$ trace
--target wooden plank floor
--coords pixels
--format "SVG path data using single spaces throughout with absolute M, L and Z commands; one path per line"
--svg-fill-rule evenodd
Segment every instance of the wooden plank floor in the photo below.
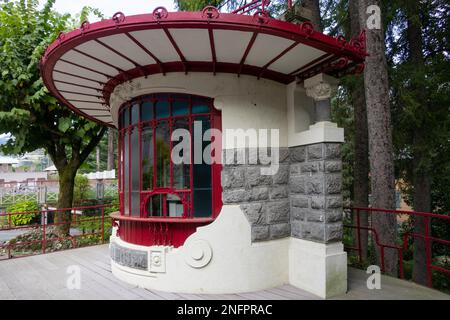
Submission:
M 94 300 L 107 300 L 111 299 L 126 300 L 315 300 L 320 298 L 307 292 L 288 285 L 257 292 L 226 295 L 184 294 L 163 292 L 139 288 L 120 281 L 112 275 L 110 268 L 108 245 L 98 246 L 12 260 L 0 261 L 0 300 L 23 299 L 52 299 L 75 300 L 79 299 Z M 449 299 L 448 295 L 407 282 L 392 278 L 382 277 L 382 290 L 368 290 L 366 286 L 367 275 L 362 271 L 350 269 L 349 274 L 349 292 L 335 299 Z M 69 276 L 67 272 L 69 266 L 78 266 L 81 271 L 81 290 L 68 290 L 67 285 L 67 280 Z

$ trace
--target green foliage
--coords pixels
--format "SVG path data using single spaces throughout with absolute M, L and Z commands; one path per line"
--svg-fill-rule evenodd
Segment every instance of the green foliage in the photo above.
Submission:
M 443 291 L 447 293 L 450 293 L 450 274 L 442 272 L 443 271 L 433 270 L 432 273 L 433 288 Z M 433 264 L 441 268 L 448 270 L 450 270 L 450 256 L 442 256 L 435 258 L 435 262 Z
M 117 193 L 111 201 L 111 207 L 105 208 L 105 216 L 107 216 L 112 213 L 117 212 L 120 210 L 119 202 L 119 198 Z
M 88 245 L 97 244 L 101 242 L 101 231 L 102 226 L 101 215 L 101 211 L 98 209 L 91 210 L 85 210 L 82 217 L 83 221 L 77 223 L 76 228 L 81 231 L 82 234 L 100 233 L 96 235 L 89 235 L 83 236 L 79 238 L 78 242 L 80 246 L 84 245 Z M 112 222 L 109 216 L 111 213 L 119 211 L 119 200 L 117 195 L 111 201 L 112 206 L 110 207 L 104 208 L 104 227 L 103 231 L 104 241 L 108 241 L 111 235 L 112 229 Z
M 106 133 L 101 140 L 97 147 L 100 148 L 100 155 L 101 153 L 100 162 L 100 171 L 103 171 L 107 170 L 107 164 L 108 142 L 108 136 Z M 80 168 L 79 173 L 88 173 L 97 171 L 97 165 L 96 150 L 93 150 L 86 160 Z M 117 138 L 114 138 L 114 144 L 113 149 L 115 150 L 114 155 L 114 160 L 117 161 Z
M 175 3 L 179 11 L 199 11 L 206 7 L 207 6 L 211 5 L 212 6 L 218 7 L 224 3 L 226 1 L 222 0 L 176 0 Z
M 74 205 L 79 205 L 83 200 L 87 199 L 90 191 L 90 186 L 88 178 L 83 175 L 79 174 L 75 177 L 74 198 Z
M 65 32 L 79 24 L 78 19 L 85 19 L 89 13 L 99 13 L 94 9 L 85 7 L 77 20 L 66 14 L 62 15 L 52 10 L 55 0 L 47 0 L 42 9 L 38 9 L 39 1 L 35 0 L 23 0 L 13 2 L 5 1 L 0 4 L 0 64 L 2 69 L 0 76 L 0 133 L 10 133 L 14 137 L 0 147 L 0 151 L 7 154 L 20 154 L 42 148 L 48 152 L 58 170 L 61 179 L 60 189 L 71 191 L 71 187 L 62 188 L 63 184 L 70 183 L 70 179 L 95 147 L 105 132 L 105 128 L 78 116 L 68 108 L 62 105 L 52 96 L 44 85 L 39 72 L 39 62 L 47 46 L 55 40 L 60 32 Z M 73 205 L 64 200 L 68 198 L 60 199 L 61 205 L 66 207 Z
M 213 6 L 220 9 L 224 8 L 231 11 L 243 6 L 251 1 L 239 0 L 174 0 L 175 5 L 179 11 L 200 11 L 207 6 Z M 285 12 L 287 8 L 285 0 L 272 0 L 269 5 L 267 9 L 271 15 L 275 16 L 280 14 L 281 12 Z
M 6 212 L 9 213 L 25 213 L 29 212 L 38 211 L 39 207 L 36 201 L 20 201 L 11 206 L 7 207 Z M 39 212 L 34 214 L 23 214 L 11 215 L 11 223 L 15 226 L 23 226 L 31 224 L 39 221 L 40 216 Z
M 353 107 L 351 103 L 349 94 L 346 86 L 341 86 L 339 89 L 337 94 L 332 101 L 332 120 L 337 123 L 339 127 L 344 128 L 345 137 L 345 141 L 342 147 L 343 175 L 343 195 L 344 201 L 348 204 L 350 204 L 353 197 L 353 185 L 354 181 L 353 174 L 354 152 L 354 137 L 355 131 L 354 126 Z

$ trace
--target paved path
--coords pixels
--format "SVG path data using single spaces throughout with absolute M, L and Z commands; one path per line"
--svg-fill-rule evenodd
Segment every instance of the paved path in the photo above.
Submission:
M 0 300 L 7 299 L 62 299 L 66 300 L 83 299 L 91 300 L 116 299 L 120 300 L 131 299 L 168 300 L 228 300 L 232 299 L 241 300 L 249 299 L 256 300 L 304 300 L 319 299 L 318 297 L 289 285 L 259 292 L 227 295 L 178 294 L 142 289 L 122 282 L 114 277 L 111 272 L 109 262 L 108 245 L 99 246 L 79 249 L 6 261 L 0 261 Z M 448 295 L 404 281 L 382 276 L 382 290 L 368 290 L 366 286 L 367 275 L 360 270 L 350 269 L 349 274 L 349 292 L 335 299 L 450 299 Z M 68 266 L 80 266 L 82 278 L 80 290 L 69 290 L 66 285 L 68 276 L 67 271 Z

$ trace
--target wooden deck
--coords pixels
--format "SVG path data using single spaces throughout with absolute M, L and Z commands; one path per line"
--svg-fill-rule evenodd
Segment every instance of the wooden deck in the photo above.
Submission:
M 210 295 L 170 293 L 144 289 L 129 285 L 115 278 L 110 271 L 108 246 L 104 245 L 44 255 L 4 261 L 0 261 L 0 300 L 23 299 L 52 299 L 75 300 L 81 299 L 88 300 L 107 300 L 112 299 L 123 300 L 134 299 L 161 300 L 310 300 L 319 298 L 295 287 L 287 285 L 272 289 L 258 292 L 229 295 Z M 448 295 L 404 281 L 387 277 L 382 277 L 382 290 L 368 290 L 366 286 L 367 275 L 362 271 L 351 269 L 349 273 L 349 292 L 336 298 L 346 300 L 355 299 L 450 299 Z M 67 268 L 71 266 L 79 266 L 81 270 L 81 290 L 69 290 L 66 285 L 68 277 Z

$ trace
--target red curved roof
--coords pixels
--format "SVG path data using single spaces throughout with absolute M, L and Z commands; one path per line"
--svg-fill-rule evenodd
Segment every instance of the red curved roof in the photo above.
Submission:
M 60 35 L 57 40 L 48 47 L 41 61 L 41 72 L 46 86 L 60 101 L 75 111 L 90 119 L 112 126 L 113 122 L 109 109 L 109 98 L 115 87 L 120 84 L 138 77 L 161 73 L 178 72 L 200 72 L 244 74 L 288 84 L 297 79 L 304 79 L 320 72 L 330 73 L 336 76 L 351 72 L 361 72 L 366 54 L 364 33 L 358 38 L 348 42 L 341 37 L 334 38 L 315 31 L 310 23 L 295 24 L 274 19 L 259 14 L 254 16 L 206 11 L 202 12 L 168 12 L 160 8 L 152 14 L 128 16 L 118 13 L 111 19 L 91 24 L 85 21 L 79 29 Z

